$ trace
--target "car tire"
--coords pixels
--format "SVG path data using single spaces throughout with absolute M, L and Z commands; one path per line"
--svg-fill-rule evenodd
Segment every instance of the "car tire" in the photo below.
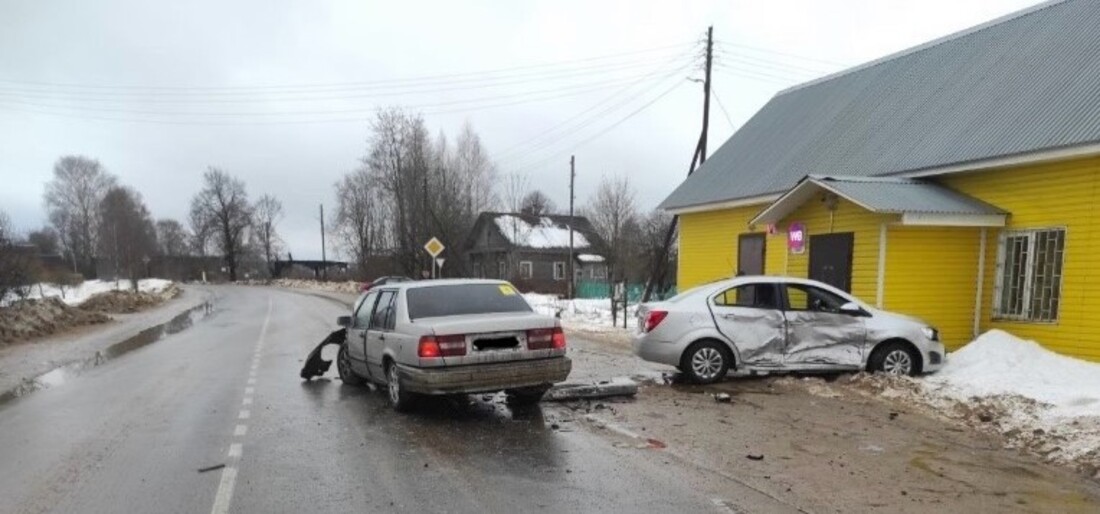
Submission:
M 506 399 L 506 403 L 511 406 L 521 407 L 532 406 L 540 402 L 545 394 L 550 388 L 550 386 L 536 386 L 507 390 L 505 391 Z
M 873 351 L 868 361 L 868 370 L 874 373 L 881 373 L 898 375 L 917 376 L 920 372 L 920 357 L 910 344 L 902 341 L 892 341 L 881 345 Z
M 703 340 L 692 344 L 686 349 L 681 358 L 681 363 L 679 367 L 690 381 L 699 384 L 708 384 L 716 382 L 724 378 L 732 363 L 732 357 L 728 348 L 718 341 L 710 340 Z
M 339 349 L 337 357 L 337 369 L 339 377 L 343 383 L 352 386 L 360 386 L 364 384 L 365 380 L 354 372 L 350 364 L 350 359 L 347 354 L 346 345 L 342 344 Z
M 406 412 L 410 410 L 415 399 L 415 395 L 406 391 L 403 386 L 396 364 L 391 361 L 387 363 L 385 370 L 386 376 L 386 392 L 387 398 L 391 406 L 395 411 L 402 412 Z

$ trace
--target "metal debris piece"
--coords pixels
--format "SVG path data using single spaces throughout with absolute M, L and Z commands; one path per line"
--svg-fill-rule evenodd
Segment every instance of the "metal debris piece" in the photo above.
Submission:
M 324 346 L 331 344 L 341 345 L 346 339 L 346 329 L 342 328 L 332 332 L 314 348 L 307 357 L 306 362 L 300 373 L 301 378 L 308 380 L 314 377 L 323 375 L 331 367 L 332 361 L 322 359 L 322 350 Z
M 215 465 L 198 469 L 197 471 L 200 473 L 204 473 L 221 469 L 226 467 L 226 464 L 223 463 Z
M 636 396 L 638 389 L 637 383 L 628 378 L 618 377 L 603 383 L 592 384 L 568 383 L 558 384 L 551 388 L 544 397 L 544 401 L 564 401 L 603 398 L 617 396 Z
M 761 454 L 749 454 L 745 456 L 747 457 L 745 458 L 756 461 L 760 461 L 764 459 L 764 456 Z
M 721 403 L 732 403 L 732 398 L 729 394 L 725 393 L 718 393 L 713 395 L 714 401 Z

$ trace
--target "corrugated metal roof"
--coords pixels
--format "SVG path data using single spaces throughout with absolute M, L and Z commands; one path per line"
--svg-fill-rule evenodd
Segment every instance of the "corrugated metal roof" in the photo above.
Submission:
M 794 186 L 802 177 L 812 174 L 862 176 L 898 174 L 997 157 L 1100 142 L 1100 4 L 1098 0 L 1069 0 L 1049 3 L 849 71 L 782 92 L 762 108 L 662 203 L 661 208 L 674 209 L 782 192 Z
M 846 177 L 815 177 L 810 178 L 812 182 L 818 184 L 875 212 L 884 213 L 972 214 L 976 215 L 1007 214 L 1004 210 L 972 197 L 940 185 L 925 180 L 892 178 Z

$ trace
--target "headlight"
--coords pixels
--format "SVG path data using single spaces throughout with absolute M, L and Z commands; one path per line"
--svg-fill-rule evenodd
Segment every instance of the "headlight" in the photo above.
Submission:
M 928 339 L 932 341 L 939 341 L 939 335 L 938 330 L 932 327 L 924 327 L 921 329 L 924 336 Z

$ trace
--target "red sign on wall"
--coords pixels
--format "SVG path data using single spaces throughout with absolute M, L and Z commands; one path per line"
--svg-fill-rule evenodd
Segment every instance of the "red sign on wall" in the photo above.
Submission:
M 800 222 L 794 222 L 789 225 L 787 233 L 788 245 L 789 252 L 795 254 L 802 254 L 805 250 L 805 240 L 806 236 L 804 223 Z

